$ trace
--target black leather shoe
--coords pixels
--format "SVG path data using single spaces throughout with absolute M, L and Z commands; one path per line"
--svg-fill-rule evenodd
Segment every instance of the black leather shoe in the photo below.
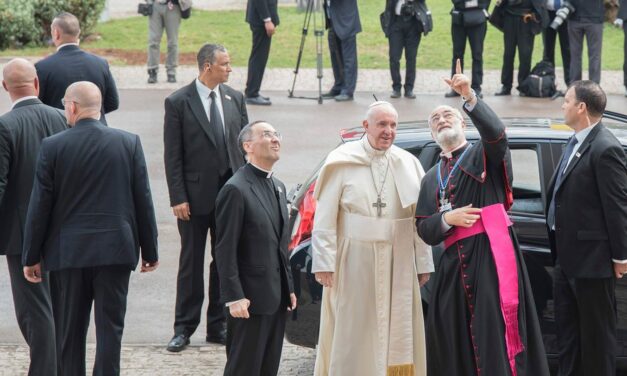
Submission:
M 511 95 L 511 89 L 510 87 L 502 86 L 500 90 L 495 93 L 495 96 L 507 96 Z
M 413 92 L 413 90 L 406 90 L 405 93 L 405 98 L 411 99 L 415 99 L 416 97 L 416 96 Z
M 340 102 L 351 101 L 354 99 L 352 95 L 344 94 L 340 94 L 334 97 L 335 101 Z
M 168 74 L 167 77 L 167 82 L 170 83 L 174 83 L 178 82 L 176 80 L 176 76 L 173 74 Z
M 447 98 L 459 97 L 461 95 L 455 91 L 451 89 L 449 92 L 445 93 L 444 97 L 445 96 Z
M 213 343 L 217 344 L 226 345 L 226 331 L 224 331 L 217 333 L 207 334 L 206 338 L 206 342 L 209 343 Z
M 171 352 L 179 352 L 183 350 L 190 344 L 190 340 L 188 336 L 184 334 L 178 334 L 173 337 L 170 341 L 167 346 L 167 350 Z
M 401 93 L 400 90 L 393 90 L 391 94 L 390 93 L 390 98 L 399 98 L 401 97 Z
M 322 94 L 322 98 L 325 99 L 332 99 L 336 97 L 336 96 L 340 94 L 341 93 L 332 90 Z
M 260 96 L 255 96 L 257 97 L 248 97 L 245 99 L 247 104 L 252 105 L 268 106 L 272 104 L 271 101 Z

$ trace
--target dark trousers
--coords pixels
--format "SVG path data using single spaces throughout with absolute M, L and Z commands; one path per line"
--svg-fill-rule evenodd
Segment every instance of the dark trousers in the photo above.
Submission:
M 334 78 L 334 84 L 330 92 L 337 94 L 344 94 L 352 96 L 356 88 L 358 64 L 357 59 L 357 51 L 356 36 L 351 36 L 342 40 L 336 34 L 331 26 L 328 30 L 328 40 L 332 67 Z
M 250 26 L 252 33 L 252 44 L 251 53 L 248 62 L 248 73 L 245 92 L 246 97 L 258 97 L 269 54 L 271 45 L 271 37 L 268 36 L 264 27 L 252 26 Z
M 416 58 L 419 45 L 421 38 L 422 29 L 421 25 L 415 17 L 406 17 L 394 15 L 392 21 L 388 38 L 389 44 L 389 61 L 393 90 L 400 91 L 401 87 L 400 60 L 404 49 L 405 51 L 406 70 L 405 79 L 405 91 L 412 91 L 414 87 L 416 72 Z
M 456 61 L 460 58 L 462 70 L 464 66 L 464 58 L 466 43 L 467 39 L 470 45 L 472 60 L 472 88 L 476 90 L 481 90 L 483 75 L 483 51 L 484 41 L 487 30 L 487 22 L 479 25 L 468 27 L 453 23 L 451 29 L 453 48 L 453 58 L 452 63 L 451 76 L 455 75 L 456 67 Z
M 616 342 L 616 313 L 615 282 L 614 278 L 590 278 L 586 279 L 570 278 L 563 273 L 558 261 L 554 271 L 554 298 L 559 354 L 559 376 L 611 376 L 615 376 Z
M 277 313 L 270 315 L 251 315 L 249 319 L 234 318 L 228 315 L 227 324 L 227 341 L 226 345 L 227 359 L 224 372 L 224 376 L 268 376 L 277 375 L 279 367 L 285 329 L 286 311 L 281 307 Z
M 25 279 L 20 255 L 6 255 L 12 293 L 18 325 L 23 336 L 29 347 L 30 357 L 29 376 L 56 375 L 57 364 L 56 355 L 55 332 L 49 286 L 49 273 L 43 273 L 42 283 L 30 283 Z
M 501 78 L 501 84 L 507 88 L 511 88 L 513 83 L 514 60 L 516 53 L 518 49 L 519 59 L 518 85 L 526 79 L 530 73 L 532 56 L 534 41 L 534 35 L 531 30 L 531 23 L 524 23 L 522 17 L 511 15 L 506 13 L 504 16 L 504 28 L 503 32 L 504 38 L 504 50 L 502 71 Z
M 562 25 L 556 30 L 549 27 L 545 28 L 542 33 L 544 50 L 543 51 L 543 60 L 551 62 L 555 67 L 555 49 L 557 36 L 559 36 L 561 55 L 563 64 L 565 84 L 568 86 L 570 82 L 570 49 L 568 31 L 568 21 L 564 21 Z M 555 19 L 555 11 L 549 11 L 549 19 L 551 20 Z
M 201 312 L 205 294 L 204 283 L 204 269 L 205 251 L 208 232 L 210 236 L 211 254 L 212 259 L 209 270 L 209 304 L 207 312 L 207 335 L 216 335 L 224 331 L 225 321 L 223 306 L 220 301 L 220 291 L 218 274 L 215 259 L 215 210 L 208 215 L 191 215 L 189 221 L 177 220 L 182 246 L 179 261 L 179 268 L 178 272 L 174 330 L 175 334 L 185 334 L 190 336 L 195 332 L 200 322 Z
M 86 339 L 90 318 L 90 314 L 93 302 L 96 331 L 96 354 L 93 372 L 93 376 L 111 376 L 120 374 L 120 357 L 129 282 L 131 270 L 128 266 L 114 265 L 68 269 L 51 272 L 51 295 L 57 335 L 58 375 L 67 376 L 85 376 Z
M 623 26 L 624 36 L 624 62 L 623 66 L 624 80 L 624 85 L 627 89 L 627 26 Z
M 568 24 L 569 42 L 571 55 L 570 66 L 570 72 L 572 81 L 582 80 L 582 66 L 583 40 L 585 36 L 588 50 L 588 67 L 589 79 L 600 84 L 601 74 L 601 56 L 603 36 L 603 23 L 584 23 L 571 20 Z

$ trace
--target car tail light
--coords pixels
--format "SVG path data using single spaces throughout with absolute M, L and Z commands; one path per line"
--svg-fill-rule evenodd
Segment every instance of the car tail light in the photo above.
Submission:
M 313 227 L 313 222 L 316 205 L 316 201 L 313 196 L 315 185 L 315 181 L 309 187 L 299 207 L 298 214 L 294 226 L 295 231 L 293 230 L 292 238 L 290 243 L 288 249 L 291 250 L 305 240 L 311 238 L 311 234 Z

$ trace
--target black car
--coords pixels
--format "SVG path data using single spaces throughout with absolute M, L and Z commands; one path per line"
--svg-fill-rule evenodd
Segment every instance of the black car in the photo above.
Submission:
M 513 222 L 528 271 L 549 362 L 555 364 L 557 357 L 556 330 L 554 319 L 552 289 L 552 260 L 546 226 L 544 205 L 549 182 L 558 163 L 567 140 L 572 133 L 568 127 L 559 121 L 548 119 L 522 119 L 513 118 L 502 120 L 506 124 L 513 165 L 514 181 L 513 185 L 514 203 L 509 212 Z M 308 347 L 316 347 L 318 336 L 322 286 L 316 282 L 311 270 L 311 233 L 315 208 L 313 189 L 319 171 L 322 165 L 322 161 L 307 180 L 293 189 L 288 196 L 290 203 L 290 227 L 292 231 L 292 240 L 290 246 L 290 259 L 299 306 L 288 319 L 286 337 L 291 343 Z M 411 153 L 419 159 L 426 172 L 439 160 L 440 149 L 433 140 L 426 122 L 399 123 L 395 144 Z M 627 280 L 620 279 L 616 286 L 618 318 L 618 365 L 620 369 L 627 369 Z M 614 133 L 627 152 L 627 116 L 606 111 L 603 123 Z M 341 132 L 342 142 L 352 142 L 362 137 L 364 133 L 360 126 Z M 431 293 L 431 283 L 427 283 L 421 290 L 424 312 L 428 315 L 428 306 Z M 466 138 L 471 142 L 478 141 L 479 134 L 467 118 Z M 443 247 L 432 247 L 436 274 Z

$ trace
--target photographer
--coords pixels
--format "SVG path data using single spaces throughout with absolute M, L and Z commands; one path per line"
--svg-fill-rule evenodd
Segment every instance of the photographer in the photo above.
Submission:
M 568 21 L 564 17 L 570 15 L 570 2 L 562 0 L 547 0 L 546 4 L 548 15 L 551 25 L 543 30 L 542 34 L 543 38 L 543 60 L 551 63 L 555 68 L 555 52 L 556 40 L 559 35 L 560 47 L 564 73 L 564 82 L 567 87 L 570 82 L 570 49 L 568 31 Z M 560 17 L 556 17 L 558 9 L 568 10 L 568 13 L 560 12 Z
M 391 98 L 399 98 L 401 93 L 400 59 L 404 49 L 405 51 L 406 69 L 404 90 L 406 98 L 414 99 L 416 97 L 413 91 L 416 73 L 416 57 L 421 38 L 421 33 L 427 34 L 432 29 L 430 16 L 424 0 L 387 0 L 384 16 L 388 21 L 386 21 L 387 27 L 384 25 L 384 31 L 389 42 L 389 60 L 391 76 L 393 81 Z
M 582 61 L 583 43 L 584 35 L 587 43 L 588 53 L 588 67 L 589 79 L 600 84 L 601 74 L 601 55 L 603 36 L 603 26 L 605 10 L 603 0 L 571 0 L 570 2 L 575 10 L 569 18 L 568 25 L 569 41 L 571 54 L 570 65 L 570 69 L 571 81 L 582 80 Z
M 483 77 L 483 46 L 487 28 L 487 19 L 490 0 L 452 0 L 454 8 L 451 12 L 451 31 L 453 47 L 453 54 L 451 76 L 455 75 L 456 62 L 459 58 L 463 71 L 466 40 L 470 44 L 472 59 L 472 88 L 479 97 L 482 97 L 481 88 Z M 446 98 L 460 96 L 453 89 L 445 94 Z
M 625 95 L 627 98 L 627 25 L 625 24 L 627 20 L 627 0 L 620 0 L 620 6 L 618 12 L 617 18 L 613 24 L 618 27 L 623 29 L 625 38 L 624 39 L 624 58 L 623 71 L 624 77 Z
M 160 56 L 160 45 L 164 29 L 167 36 L 167 55 L 165 64 L 167 75 L 167 82 L 172 83 L 176 83 L 176 68 L 178 64 L 178 34 L 181 18 L 187 18 L 191 9 L 191 0 L 147 0 L 148 8 L 143 14 L 148 16 L 149 24 L 148 53 L 147 69 L 149 77 L 147 83 L 152 84 L 157 83 L 157 74 L 159 66 Z
M 510 95 L 513 81 L 514 60 L 518 48 L 519 60 L 518 84 L 522 83 L 530 73 L 533 48 L 535 35 L 539 34 L 548 24 L 548 17 L 545 5 L 545 0 L 503 0 L 500 4 L 498 11 L 502 12 L 504 24 L 503 28 L 504 38 L 504 51 L 501 78 L 502 87 L 495 95 L 499 96 Z

